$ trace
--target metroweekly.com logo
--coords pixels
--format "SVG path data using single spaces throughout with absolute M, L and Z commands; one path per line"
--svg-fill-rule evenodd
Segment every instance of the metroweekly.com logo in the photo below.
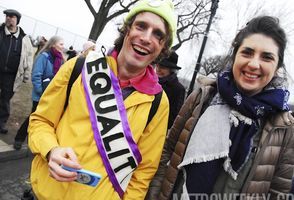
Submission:
M 241 193 L 231 193 L 227 194 L 215 193 L 208 195 L 209 194 L 195 193 L 191 193 L 189 194 L 183 194 L 179 197 L 177 194 L 173 194 L 172 198 L 170 199 L 175 200 L 247 200 L 254 199 L 265 200 L 269 200 L 271 199 L 271 195 L 272 194 L 261 194 L 255 193 L 251 194 Z M 275 198 L 272 198 L 272 199 L 279 200 L 294 200 L 294 194 L 277 194 Z

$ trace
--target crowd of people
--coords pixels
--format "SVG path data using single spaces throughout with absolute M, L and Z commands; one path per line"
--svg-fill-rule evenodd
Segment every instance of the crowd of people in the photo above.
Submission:
M 178 79 L 177 73 L 181 68 L 178 64 L 178 55 L 172 48 L 176 39 L 177 23 L 173 2 L 169 0 L 139 0 L 130 10 L 124 19 L 117 38 L 112 49 L 98 48 L 91 39 L 83 44 L 83 50 L 79 53 L 71 46 L 68 51 L 64 50 L 64 39 L 57 35 L 50 38 L 40 37 L 37 42 L 38 49 L 36 54 L 29 38 L 19 26 L 21 15 L 17 10 L 9 9 L 4 11 L 6 18 L 0 29 L 0 134 L 13 134 L 5 127 L 10 113 L 10 101 L 22 82 L 32 81 L 32 111 L 15 134 L 14 149 L 20 150 L 27 137 L 29 148 L 34 155 L 30 175 L 32 190 L 36 199 L 110 199 L 144 199 L 148 200 L 179 199 L 224 199 L 230 198 L 235 199 L 286 199 L 294 196 L 294 118 L 288 104 L 290 93 L 288 89 L 288 76 L 284 62 L 284 54 L 287 44 L 287 36 L 278 19 L 273 16 L 257 16 L 251 19 L 235 36 L 224 66 L 218 73 L 216 78 L 199 77 L 194 91 L 186 98 L 185 88 Z

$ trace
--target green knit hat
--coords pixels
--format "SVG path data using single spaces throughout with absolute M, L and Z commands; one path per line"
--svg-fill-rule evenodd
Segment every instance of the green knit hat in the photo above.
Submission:
M 169 27 L 170 30 L 169 30 L 172 35 L 170 47 L 172 46 L 173 40 L 174 42 L 176 36 L 177 22 L 176 17 L 174 11 L 174 6 L 171 0 L 139 0 L 136 5 L 132 8 L 126 17 L 125 20 L 126 21 L 130 20 L 133 16 L 141 12 L 151 12 L 158 15 L 164 19 L 167 23 Z

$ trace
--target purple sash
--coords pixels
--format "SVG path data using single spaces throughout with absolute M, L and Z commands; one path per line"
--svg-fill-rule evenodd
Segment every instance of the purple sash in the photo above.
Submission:
M 142 159 L 138 147 L 134 140 L 128 123 L 126 111 L 124 106 L 123 99 L 118 80 L 109 67 L 105 57 L 97 52 L 92 51 L 87 57 L 82 72 L 82 80 L 84 88 L 94 136 L 99 153 L 102 159 L 110 180 L 121 199 L 122 198 L 131 178 L 132 174 Z

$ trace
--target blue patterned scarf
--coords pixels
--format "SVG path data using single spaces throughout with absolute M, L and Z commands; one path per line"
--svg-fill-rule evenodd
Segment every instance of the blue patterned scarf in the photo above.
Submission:
M 287 103 L 289 96 L 289 92 L 283 85 L 283 81 L 278 82 L 279 78 L 273 78 L 273 79 L 264 90 L 257 94 L 252 96 L 248 96 L 242 93 L 237 87 L 235 83 L 231 69 L 225 70 L 218 74 L 217 85 L 219 94 L 225 103 L 228 104 L 231 109 L 239 115 L 239 119 L 236 119 L 231 126 L 229 137 L 231 144 L 227 159 L 214 159 L 207 161 L 185 165 L 183 165 L 187 174 L 186 186 L 189 193 L 211 193 L 215 182 L 220 172 L 222 165 L 226 171 L 235 179 L 237 178 L 237 174 L 245 164 L 251 151 L 251 144 L 253 137 L 257 132 L 259 126 L 258 119 L 265 119 L 271 115 L 281 111 L 288 111 L 289 109 Z
M 289 96 L 289 91 L 284 89 L 281 85 L 279 88 L 272 88 L 266 89 L 259 93 L 253 96 L 247 96 L 242 93 L 237 87 L 234 81 L 232 72 L 230 70 L 219 73 L 218 80 L 218 91 L 227 104 L 233 109 L 237 111 L 246 117 L 251 119 L 253 123 L 248 124 L 243 121 L 239 121 L 239 125 L 231 127 L 230 135 L 230 139 L 232 142 L 232 146 L 230 147 L 229 156 L 233 170 L 238 172 L 241 168 L 249 154 L 251 145 L 249 145 L 258 128 L 258 119 L 265 119 L 270 115 L 282 111 L 288 111 L 289 109 L 287 103 Z

